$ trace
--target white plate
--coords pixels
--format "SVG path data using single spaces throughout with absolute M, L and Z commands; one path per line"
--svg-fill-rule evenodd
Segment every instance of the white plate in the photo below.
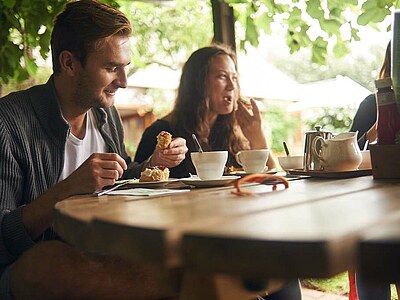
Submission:
M 184 178 L 180 179 L 181 182 L 187 185 L 189 185 L 199 187 L 209 187 L 222 186 L 230 182 L 239 178 L 241 177 L 239 176 L 222 176 L 222 177 L 218 179 L 208 180 L 202 180 L 196 176 L 193 176 L 189 178 Z
M 254 173 L 247 173 L 244 171 L 234 171 L 227 174 L 233 175 L 237 175 L 242 177 L 247 175 L 256 174 Z M 277 170 L 275 168 L 270 170 L 265 170 L 259 174 L 276 174 L 277 172 Z
M 118 184 L 124 183 L 124 185 L 117 189 L 139 188 L 143 188 L 147 187 L 148 188 L 157 187 L 161 187 L 165 186 L 170 183 L 178 181 L 180 179 L 174 178 L 169 178 L 168 180 L 164 181 L 141 182 L 140 183 L 139 179 L 134 179 L 120 180 L 115 183 Z

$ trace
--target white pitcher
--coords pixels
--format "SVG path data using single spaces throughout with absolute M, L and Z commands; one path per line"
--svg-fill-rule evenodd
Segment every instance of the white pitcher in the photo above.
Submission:
M 360 149 L 357 142 L 357 132 L 348 132 L 346 133 L 341 133 L 330 139 L 325 140 L 323 137 L 316 137 L 312 143 L 312 147 L 315 154 L 320 161 L 322 166 L 325 171 L 349 171 L 356 170 L 362 162 L 362 157 Z M 318 142 L 321 143 L 320 151 L 316 151 Z

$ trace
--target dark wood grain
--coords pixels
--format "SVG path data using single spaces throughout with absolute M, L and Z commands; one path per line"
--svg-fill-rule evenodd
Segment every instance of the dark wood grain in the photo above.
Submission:
M 392 282 L 400 282 L 400 214 L 398 212 L 386 218 L 383 224 L 369 228 L 363 236 L 360 243 L 359 250 L 359 262 L 358 269 L 368 281 L 369 280 Z
M 382 223 L 384 219 L 400 209 L 400 203 L 394 197 L 400 190 L 397 182 L 375 181 L 369 176 L 356 178 L 335 180 L 319 179 L 306 179 L 290 182 L 290 189 L 273 191 L 270 186 L 251 185 L 245 187 L 256 195 L 245 197 L 232 196 L 230 187 L 191 190 L 191 192 L 152 198 L 147 197 L 107 196 L 97 198 L 86 196 L 75 197 L 58 203 L 55 210 L 55 225 L 60 235 L 68 241 L 84 249 L 118 255 L 137 261 L 154 262 L 168 266 L 182 266 L 192 271 L 209 273 L 224 272 L 243 275 L 269 277 L 321 277 L 330 276 L 355 266 L 357 245 L 361 235 L 367 229 Z

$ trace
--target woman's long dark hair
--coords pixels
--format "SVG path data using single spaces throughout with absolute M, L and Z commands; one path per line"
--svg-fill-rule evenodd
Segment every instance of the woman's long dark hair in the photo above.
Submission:
M 215 123 L 211 126 L 208 121 L 208 116 L 210 109 L 209 99 L 207 95 L 207 80 L 209 71 L 210 63 L 215 56 L 220 55 L 226 55 L 230 57 L 234 63 L 237 71 L 237 61 L 236 56 L 230 48 L 222 45 L 212 45 L 212 46 L 201 48 L 191 54 L 183 68 L 177 97 L 174 108 L 168 118 L 174 130 L 178 135 L 186 138 L 189 149 L 196 150 L 190 134 L 195 133 L 200 141 L 204 150 L 229 150 L 232 154 L 247 147 L 248 142 L 244 138 L 237 124 L 235 116 L 235 112 L 225 115 L 219 115 Z M 236 108 L 236 101 L 239 99 L 234 99 Z

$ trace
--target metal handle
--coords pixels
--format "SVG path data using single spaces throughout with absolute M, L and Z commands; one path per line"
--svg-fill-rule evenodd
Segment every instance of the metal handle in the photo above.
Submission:
M 315 137 L 313 141 L 311 146 L 312 150 L 311 150 L 316 156 L 320 161 L 325 161 L 320 154 L 321 153 L 318 153 L 316 145 L 318 141 L 321 141 L 321 144 L 325 144 L 326 143 L 324 139 L 322 137 L 318 136 L 316 137 Z M 321 146 L 322 148 L 322 145 Z

